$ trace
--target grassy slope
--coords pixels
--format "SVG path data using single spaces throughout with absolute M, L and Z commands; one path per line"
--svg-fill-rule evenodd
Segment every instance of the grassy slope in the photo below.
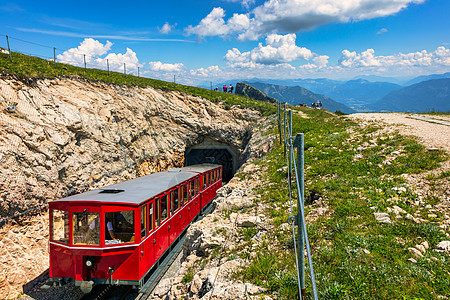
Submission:
M 55 69 L 53 61 L 50 61 L 35 57 L 13 52 L 12 55 L 14 61 L 10 62 L 8 54 L 0 53 L 0 71 L 25 77 L 38 78 L 49 78 L 69 76 L 79 76 L 90 80 L 101 81 L 109 83 L 143 87 L 148 86 L 169 90 L 174 90 L 184 92 L 209 99 L 214 102 L 221 102 L 227 105 L 233 105 L 238 104 L 245 107 L 250 106 L 256 107 L 266 115 L 272 113 L 277 110 L 273 105 L 233 94 L 229 94 L 207 90 L 202 88 L 178 84 L 154 79 L 122 74 L 117 72 L 108 72 L 103 70 L 95 69 L 86 69 L 66 64 L 57 63 Z
M 440 229 L 438 221 L 423 213 L 422 217 L 431 222 L 418 224 L 405 218 L 397 219 L 391 214 L 392 224 L 383 224 L 376 222 L 371 207 L 380 212 L 387 212 L 387 208 L 397 204 L 413 216 L 419 207 L 411 205 L 419 196 L 408 189 L 402 191 L 396 188 L 407 187 L 401 173 L 421 173 L 439 166 L 447 157 L 445 153 L 428 151 L 414 139 L 402 136 L 397 133 L 383 133 L 375 127 L 362 128 L 344 117 L 336 118 L 324 112 L 301 108 L 306 113 L 310 115 L 310 119 L 302 119 L 294 114 L 294 133 L 305 132 L 306 189 L 319 191 L 327 201 L 329 213 L 308 225 L 317 285 L 320 299 L 437 299 L 439 295 L 450 296 L 450 256 L 431 251 L 440 241 L 449 239 Z M 295 299 L 297 293 L 292 234 L 289 230 L 282 231 L 271 232 L 280 242 L 278 254 L 268 253 L 262 248 L 250 267 L 241 274 L 243 278 L 262 285 L 286 299 Z M 284 172 L 276 171 L 286 165 L 281 146 L 277 146 L 260 165 L 268 165 L 266 179 L 274 185 L 264 184 L 265 188 L 260 191 L 264 199 L 274 205 L 268 212 L 276 226 L 286 222 L 290 210 L 286 206 L 287 184 Z M 427 240 L 431 247 L 417 265 L 407 260 L 411 257 L 408 248 Z M 429 196 L 424 202 L 433 205 L 440 200 Z M 381 163 L 392 154 L 396 158 L 389 164 Z M 448 174 L 443 173 L 440 177 L 448 179 Z M 307 277 L 307 292 L 311 290 Z M 306 212 L 314 208 L 307 205 Z M 396 150 L 401 150 L 401 154 L 395 154 Z M 362 149 L 357 149 L 362 145 L 367 145 Z
M 324 111 L 300 108 L 311 117 L 305 120 L 294 113 L 294 133 L 305 132 L 306 190 L 318 190 L 328 203 L 330 213 L 307 225 L 312 249 L 318 290 L 320 299 L 435 299 L 440 295 L 450 295 L 450 264 L 448 255 L 428 251 L 424 258 L 419 259 L 417 265 L 406 260 L 411 256 L 407 249 L 427 239 L 432 248 L 446 236 L 439 230 L 437 222 L 417 224 L 409 220 L 392 218 L 393 224 L 380 224 L 375 221 L 371 207 L 376 207 L 378 211 L 385 212 L 387 207 L 396 204 L 413 215 L 417 208 L 406 203 L 415 201 L 419 197 L 411 191 L 401 192 L 395 188 L 405 186 L 404 180 L 400 175 L 404 173 L 419 173 L 437 167 L 439 163 L 447 158 L 443 152 L 428 152 L 413 139 L 396 134 L 380 134 L 375 127 L 361 128 L 344 117 L 335 117 Z M 223 93 L 212 93 L 208 90 L 112 72 L 109 76 L 106 71 L 94 70 L 58 64 L 55 70 L 49 61 L 14 53 L 14 63 L 9 62 L 8 54 L 0 54 L 0 69 L 8 73 L 26 77 L 49 77 L 78 75 L 91 80 L 100 80 L 111 83 L 154 87 L 181 91 L 223 102 L 228 105 L 238 104 L 257 107 L 266 114 L 274 113 L 277 108 L 273 105 Z M 268 288 L 270 294 L 274 293 L 285 299 L 295 299 L 297 291 L 292 237 L 289 230 L 278 230 L 269 233 L 278 240 L 278 252 L 269 253 L 262 248 L 255 250 L 259 253 L 248 268 L 238 275 L 243 278 Z M 267 212 L 276 226 L 285 223 L 288 216 L 286 178 L 278 170 L 285 165 L 282 146 L 278 145 L 260 164 L 267 166 L 266 180 L 272 184 L 267 184 L 259 191 L 272 206 Z M 398 150 L 402 150 L 389 165 L 382 165 L 384 159 Z M 242 232 L 249 243 L 256 230 L 251 228 Z M 434 204 L 439 200 L 429 196 L 427 203 Z M 389 198 L 399 198 L 398 203 L 389 203 Z M 310 285 L 307 277 L 307 290 L 310 298 Z M 367 146 L 363 149 L 358 149 L 364 142 Z M 362 157 L 354 159 L 358 153 Z M 441 174 L 444 179 L 449 174 Z M 433 255 L 438 261 L 431 260 Z M 307 206 L 307 212 L 313 207 Z M 367 255 L 363 250 L 371 251 Z

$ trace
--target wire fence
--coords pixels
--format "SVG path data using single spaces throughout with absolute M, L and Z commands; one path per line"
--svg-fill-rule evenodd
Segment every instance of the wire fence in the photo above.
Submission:
M 26 40 L 3 34 L 0 34 L 0 36 L 5 42 L 5 48 L 8 52 L 10 61 L 14 63 L 14 52 L 41 58 L 53 62 L 56 69 L 56 63 L 62 63 L 84 68 L 87 69 L 98 69 L 110 72 L 110 71 L 121 72 L 128 75 L 134 75 L 138 77 L 142 75 L 140 71 L 141 65 L 137 62 L 130 62 L 126 55 L 113 55 L 109 59 L 107 55 L 104 59 L 99 55 L 94 56 L 84 52 L 78 48 L 63 49 Z M 41 54 L 35 52 L 30 52 L 26 50 L 26 45 L 31 45 L 45 49 Z M 44 52 L 48 54 L 42 54 Z

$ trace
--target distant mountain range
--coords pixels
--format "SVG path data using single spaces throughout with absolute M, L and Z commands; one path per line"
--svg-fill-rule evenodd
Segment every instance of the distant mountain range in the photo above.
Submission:
M 415 113 L 435 111 L 444 112 L 450 112 L 450 78 L 446 78 L 442 79 L 437 79 L 420 82 L 404 88 L 392 92 L 378 101 L 369 106 L 372 111 L 384 111 L 407 112 Z
M 312 101 L 306 100 L 321 96 L 326 98 L 325 102 L 331 103 L 339 103 L 345 106 L 344 110 L 338 109 L 333 104 L 331 110 L 335 109 L 347 112 L 354 111 L 362 112 L 369 111 L 397 111 L 424 112 L 433 110 L 445 112 L 449 111 L 448 105 L 445 101 L 450 93 L 448 81 L 436 82 L 427 82 L 435 80 L 450 78 L 450 72 L 445 73 L 419 76 L 404 83 L 404 79 L 396 78 L 363 75 L 347 81 L 334 80 L 325 78 L 311 79 L 259 79 L 255 78 L 248 80 L 224 80 L 225 83 L 235 83 L 243 81 L 261 90 L 269 96 L 291 103 L 306 102 L 309 106 Z M 261 86 L 261 84 L 279 86 L 270 88 Z M 301 90 L 303 88 L 314 94 L 309 97 L 307 92 Z M 286 89 L 296 87 L 301 89 L 294 90 Z M 411 102 L 407 101 L 407 97 L 411 97 Z M 304 100 L 298 99 L 301 94 Z M 420 102 L 418 96 L 422 98 Z M 420 103 L 415 104 L 418 100 Z
M 317 94 L 321 94 L 345 105 L 357 111 L 366 111 L 368 105 L 384 97 L 392 91 L 403 88 L 399 85 L 386 82 L 372 82 L 362 79 L 351 80 L 345 82 L 321 78 L 319 79 L 298 79 L 294 81 L 288 82 L 288 80 L 275 80 L 270 83 L 273 84 L 280 84 L 280 82 L 288 83 L 305 88 Z M 256 82 L 248 81 L 252 84 Z
M 319 100 L 323 103 L 323 108 L 333 112 L 338 111 L 346 113 L 354 113 L 355 111 L 347 106 L 341 103 L 337 102 L 330 98 L 319 94 L 314 93 L 309 90 L 299 86 L 287 86 L 271 84 L 256 82 L 248 83 L 250 82 L 244 82 L 250 85 L 259 90 L 268 96 L 277 99 L 282 102 L 286 102 L 292 105 L 306 104 L 310 107 L 312 102 L 316 102 Z
M 419 76 L 405 83 L 404 86 L 408 86 L 425 81 L 431 80 L 434 79 L 439 79 L 450 78 L 450 72 L 446 72 L 448 73 L 438 74 L 436 74 Z

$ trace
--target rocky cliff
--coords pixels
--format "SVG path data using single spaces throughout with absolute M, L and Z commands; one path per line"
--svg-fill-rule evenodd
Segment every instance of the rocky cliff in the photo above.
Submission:
M 90 82 L 77 78 L 28 80 L 2 74 L 0 80 L 0 217 L 4 218 L 44 204 L 48 201 L 69 194 L 162 170 L 183 164 L 185 149 L 201 142 L 206 137 L 228 144 L 243 151 L 251 131 L 251 123 L 259 116 L 259 112 L 232 107 L 229 111 L 205 99 L 178 92 L 158 90 L 150 87 L 145 88 L 113 85 L 99 82 Z
M 90 81 L 81 78 L 28 79 L 0 73 L 0 222 L 8 224 L 0 226 L 0 299 L 16 297 L 26 285 L 32 285 L 35 278 L 48 268 L 48 215 L 46 211 L 46 202 L 75 193 L 178 166 L 183 166 L 185 150 L 207 138 L 230 145 L 246 157 L 251 150 L 246 145 L 254 130 L 253 123 L 261 117 L 258 111 L 235 106 L 228 109 L 220 104 L 214 104 L 206 99 L 179 92 L 140 87 L 122 86 Z M 12 217 L 37 208 L 42 208 L 41 213 L 33 217 L 27 216 L 10 221 Z

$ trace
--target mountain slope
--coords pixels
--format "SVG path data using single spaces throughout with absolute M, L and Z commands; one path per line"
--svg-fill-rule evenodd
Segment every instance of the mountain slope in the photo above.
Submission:
M 290 87 L 292 86 L 286 86 L 270 84 L 260 83 L 248 83 L 268 96 L 275 98 L 282 102 L 286 102 L 292 105 L 296 105 L 304 103 L 308 105 L 319 100 L 323 103 L 323 108 L 333 112 L 338 110 L 345 113 L 352 113 L 356 111 L 343 104 L 335 101 L 334 100 L 322 95 L 316 94 L 302 87 L 298 86 Z
M 430 80 L 412 85 L 399 90 L 394 91 L 372 105 L 371 108 L 376 111 L 385 111 L 408 112 L 416 113 L 433 111 L 450 112 L 450 78 L 440 79 Z
M 425 75 L 419 76 L 405 83 L 404 86 L 408 86 L 411 85 L 425 81 L 436 79 L 439 79 L 450 78 L 450 72 L 446 72 L 448 73 L 439 74 Z

